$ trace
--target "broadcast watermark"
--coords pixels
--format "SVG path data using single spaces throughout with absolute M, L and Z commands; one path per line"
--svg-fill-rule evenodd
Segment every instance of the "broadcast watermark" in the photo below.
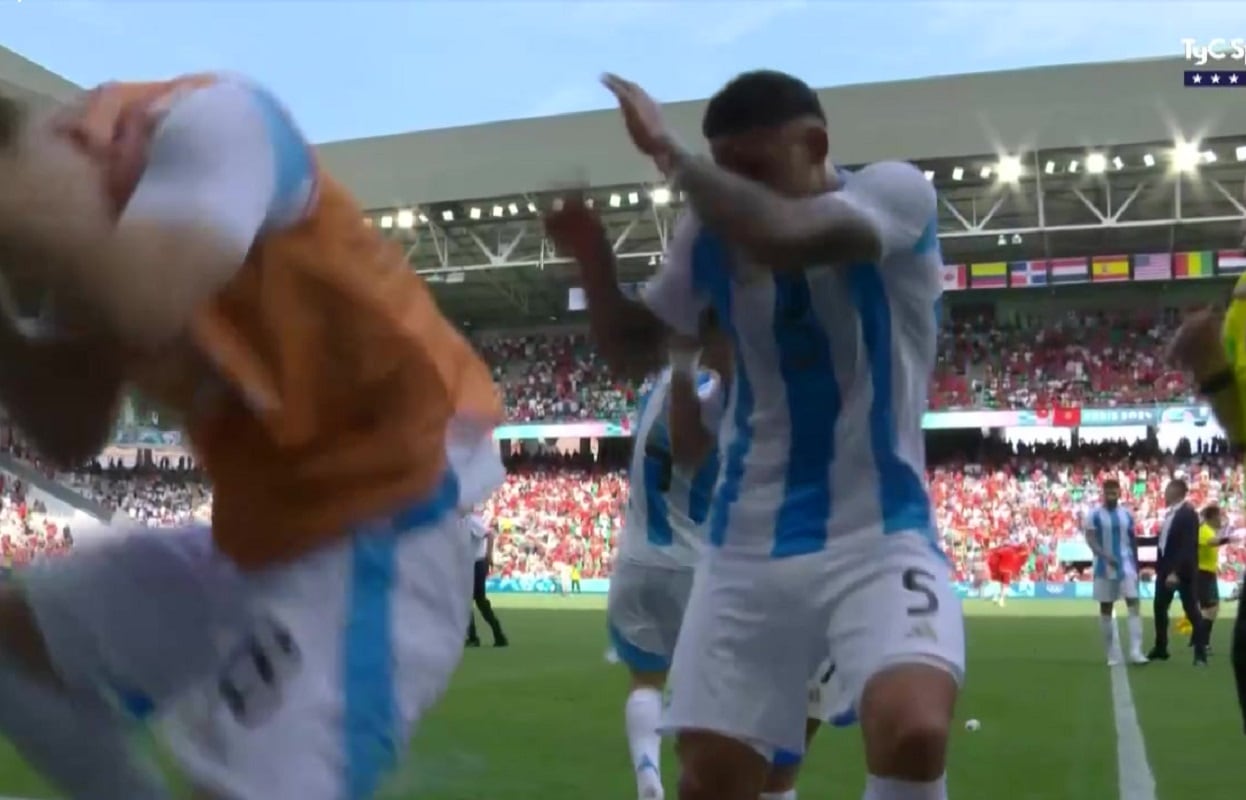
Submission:
M 1182 38 L 1181 43 L 1185 59 L 1193 68 L 1226 69 L 1237 69 L 1246 68 L 1246 38 L 1214 38 L 1206 40 L 1200 40 L 1192 38 Z

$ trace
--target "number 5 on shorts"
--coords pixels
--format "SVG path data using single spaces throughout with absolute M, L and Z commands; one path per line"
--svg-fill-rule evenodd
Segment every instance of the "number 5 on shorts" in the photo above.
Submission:
M 301 654 L 288 629 L 271 617 L 260 620 L 227 663 L 218 682 L 218 689 L 222 700 L 240 724 L 246 727 L 258 727 L 276 712 L 282 703 L 284 686 L 301 668 Z
M 938 596 L 932 587 L 936 580 L 935 576 L 925 570 L 914 568 L 908 568 L 902 573 L 902 582 L 904 589 L 921 597 L 917 602 L 906 609 L 908 615 L 912 617 L 924 617 L 931 616 L 937 613 L 940 606 Z

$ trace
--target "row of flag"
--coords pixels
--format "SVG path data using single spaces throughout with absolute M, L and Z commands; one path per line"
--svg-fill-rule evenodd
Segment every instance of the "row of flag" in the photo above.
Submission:
M 947 265 L 943 267 L 942 281 L 944 290 L 1021 288 L 1088 283 L 1104 283 L 1134 281 L 1159 281 L 1242 275 L 1246 270 L 1246 250 L 1222 250 L 1217 251 L 1120 255 Z

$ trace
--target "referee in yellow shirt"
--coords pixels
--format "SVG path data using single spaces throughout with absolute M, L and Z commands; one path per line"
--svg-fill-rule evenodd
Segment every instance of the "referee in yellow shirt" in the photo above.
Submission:
M 1174 364 L 1192 374 L 1200 393 L 1207 401 L 1239 458 L 1243 454 L 1246 441 L 1246 274 L 1236 282 L 1228 310 L 1222 317 L 1215 309 L 1206 309 L 1192 314 L 1180 327 L 1169 348 L 1169 357 Z M 1244 726 L 1246 730 L 1246 616 L 1243 611 L 1246 601 L 1240 601 L 1234 628 L 1231 658 Z
M 1228 541 L 1228 537 L 1221 534 L 1222 524 L 1222 515 L 1218 505 L 1210 504 L 1201 511 L 1202 523 L 1199 528 L 1197 553 L 1198 573 L 1196 584 L 1196 592 L 1199 606 L 1206 625 L 1208 641 L 1218 613 L 1220 599 L 1218 583 L 1219 559 L 1219 549 Z

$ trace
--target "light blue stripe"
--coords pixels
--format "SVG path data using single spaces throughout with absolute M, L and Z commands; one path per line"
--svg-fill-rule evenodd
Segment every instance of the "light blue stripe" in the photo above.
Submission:
M 841 400 L 834 372 L 829 342 L 815 315 L 805 273 L 793 274 L 777 274 L 773 277 L 775 300 L 772 325 L 778 354 L 778 366 L 787 401 L 790 430 L 790 444 L 783 499 L 777 518 L 772 555 L 777 558 L 807 554 L 825 549 L 832 504 L 830 469 L 834 456 L 834 432 L 841 408 Z
M 374 795 L 382 779 L 397 763 L 400 720 L 394 688 L 390 593 L 395 580 L 397 537 L 390 533 L 357 534 L 352 548 L 351 596 L 346 629 L 343 672 L 345 704 L 345 743 L 347 758 L 347 788 L 349 800 L 364 800 Z
M 362 800 L 373 797 L 383 778 L 397 764 L 403 734 L 394 683 L 394 657 L 392 643 L 391 593 L 396 579 L 398 542 L 404 535 L 420 535 L 458 506 L 459 484 L 455 475 L 449 471 L 432 496 L 393 515 L 383 529 L 356 533 L 353 538 L 349 604 L 347 614 L 342 668 L 345 709 L 343 733 L 347 764 L 346 788 L 348 800 Z
M 871 450 L 878 473 L 879 502 L 882 513 L 884 534 L 911 531 L 921 531 L 937 547 L 937 536 L 931 515 L 931 506 L 921 478 L 913 468 L 898 456 L 896 448 L 896 426 L 894 417 L 892 359 L 893 348 L 891 310 L 883 279 L 876 265 L 863 263 L 850 266 L 849 285 L 854 306 L 859 316 L 873 388 L 873 395 L 868 413 Z M 925 381 L 926 375 L 913 377 Z
M 1092 525 L 1097 542 L 1102 551 L 1107 551 L 1107 543 L 1105 539 L 1101 511 L 1097 509 L 1091 514 Z M 1095 578 L 1102 578 L 1107 577 L 1106 572 L 1106 561 L 1102 558 L 1095 559 L 1094 570 Z
M 275 166 L 275 199 L 273 211 L 288 206 L 297 198 L 297 194 L 315 177 L 315 165 L 307 142 L 295 125 L 286 110 L 270 92 L 260 87 L 252 87 L 253 98 L 264 119 L 273 151 Z
M 650 544 L 661 547 L 670 546 L 673 542 L 674 534 L 670 524 L 667 500 L 661 486 L 666 466 L 648 455 L 648 448 L 651 442 L 669 455 L 670 449 L 668 432 L 664 423 L 665 409 L 658 409 L 653 420 L 649 421 L 646 429 L 637 431 L 637 438 L 633 446 L 641 448 L 641 486 L 645 505 L 646 539 Z M 646 414 L 656 392 L 653 388 L 641 398 L 637 418 L 643 424 L 646 419 Z
M 655 673 L 665 672 L 669 670 L 670 664 L 669 658 L 659 654 L 652 653 L 629 642 L 613 624 L 608 624 L 608 634 L 615 651 L 621 661 L 633 671 Z
M 1123 533 L 1121 523 L 1121 515 L 1117 509 L 1113 509 L 1110 513 L 1109 517 L 1113 542 L 1113 552 L 1118 571 L 1118 575 L 1115 577 L 1120 577 L 1119 572 L 1123 566 Z

